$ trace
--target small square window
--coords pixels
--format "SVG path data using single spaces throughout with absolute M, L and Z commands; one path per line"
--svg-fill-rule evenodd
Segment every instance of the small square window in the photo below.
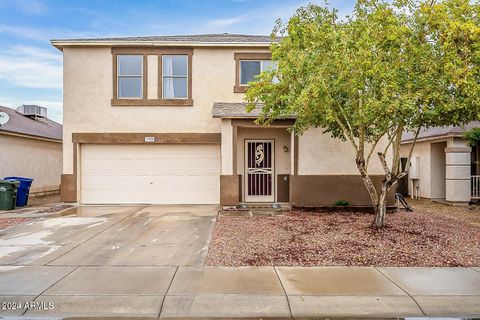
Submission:
M 240 85 L 244 86 L 251 82 L 256 81 L 255 77 L 259 75 L 261 72 L 276 69 L 277 67 L 277 63 L 270 60 L 240 60 Z
M 248 85 L 248 82 L 251 82 L 255 80 L 254 77 L 260 74 L 261 70 L 261 62 L 259 61 L 240 61 L 240 84 L 243 85 Z

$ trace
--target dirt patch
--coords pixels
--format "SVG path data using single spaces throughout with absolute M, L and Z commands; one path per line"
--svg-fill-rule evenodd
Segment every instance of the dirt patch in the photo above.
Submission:
M 350 212 L 317 212 L 291 211 L 282 216 L 268 217 L 251 217 L 219 216 L 215 228 L 206 261 L 206 265 L 240 266 L 252 265 L 257 266 L 271 265 L 286 266 L 316 266 L 337 265 L 360 266 L 480 266 L 480 226 L 458 218 L 453 218 L 443 214 L 436 214 L 419 206 L 414 206 L 415 212 L 403 211 L 386 215 L 387 227 L 381 231 L 370 227 L 374 216 L 366 213 Z
M 39 211 L 37 212 L 40 213 L 53 213 L 61 211 L 65 209 L 71 208 L 74 206 L 70 205 L 59 205 L 51 207 L 50 208 Z
M 25 222 L 31 220 L 31 218 L 0 218 L 0 230 L 4 229 L 11 226 Z
M 424 199 L 406 199 L 413 207 L 418 209 L 425 213 L 425 214 L 436 215 L 454 219 L 469 223 L 480 227 L 480 203 L 468 206 L 454 206 L 428 200 Z
M 43 196 L 30 196 L 28 200 L 28 206 L 37 206 L 48 205 L 52 203 L 57 203 L 61 201 L 60 198 L 60 194 L 58 193 L 59 194 L 54 194 Z

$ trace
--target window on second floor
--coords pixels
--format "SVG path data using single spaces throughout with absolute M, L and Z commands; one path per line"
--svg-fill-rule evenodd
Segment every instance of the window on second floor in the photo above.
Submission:
M 193 49 L 189 48 L 162 48 L 112 48 L 113 66 L 113 96 L 111 102 L 113 106 L 193 106 L 192 91 L 192 63 Z
M 162 81 L 163 85 L 162 92 L 164 99 L 186 99 L 188 96 L 188 55 L 162 55 L 162 64 L 163 68 L 162 75 Z
M 236 66 L 236 70 L 234 92 L 241 93 L 246 91 L 248 87 L 248 83 L 254 81 L 256 76 L 270 68 L 276 68 L 276 63 L 271 61 L 271 54 L 267 52 L 238 52 L 234 54 Z
M 143 99 L 143 55 L 118 55 L 117 58 L 117 88 L 118 98 L 125 99 Z
M 270 69 L 275 68 L 275 63 L 270 60 L 240 60 L 240 85 L 248 85 L 249 82 L 255 81 L 255 77 L 259 75 L 262 72 Z

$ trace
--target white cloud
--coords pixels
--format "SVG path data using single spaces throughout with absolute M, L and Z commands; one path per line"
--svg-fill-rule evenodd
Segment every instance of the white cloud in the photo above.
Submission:
M 0 52 L 0 79 L 19 87 L 36 88 L 43 88 L 58 89 L 62 88 L 62 57 L 60 53 L 57 54 L 53 51 L 31 46 L 15 46 L 7 49 Z
M 209 21 L 206 26 L 215 27 L 224 27 L 244 22 L 244 21 L 248 20 L 249 16 L 248 14 L 243 14 L 245 15 L 240 15 L 235 17 L 223 19 L 218 19 Z
M 63 101 L 45 100 L 38 100 L 32 99 L 20 100 L 19 98 L 5 97 L 0 97 L 0 105 L 3 106 L 14 109 L 24 104 L 33 104 L 42 106 L 47 108 L 47 114 L 48 118 L 59 123 L 63 123 Z
M 67 29 L 56 28 L 52 29 L 42 29 L 33 27 L 25 26 L 19 26 L 0 24 L 0 32 L 14 37 L 26 39 L 33 40 L 44 43 L 50 41 L 51 39 L 68 38 L 94 38 L 98 36 L 98 34 L 94 32 L 80 32 Z
M 47 6 L 45 6 L 42 2 L 35 0 L 15 0 L 11 2 L 22 11 L 26 13 L 36 15 L 40 15 L 46 13 L 48 10 Z
M 316 3 L 316 0 L 302 0 L 290 5 L 284 5 L 280 6 L 276 4 L 272 6 L 264 7 L 259 7 L 244 14 L 236 16 L 211 20 L 206 23 L 209 31 L 217 29 L 216 31 L 224 31 L 218 29 L 221 28 L 238 25 L 245 23 L 256 25 L 260 21 L 266 22 L 269 29 L 265 30 L 261 26 L 258 30 L 262 33 L 270 33 L 273 28 L 274 21 L 279 18 L 283 19 L 287 19 L 295 13 L 296 9 L 309 3 Z
M 25 27 L 21 26 L 1 25 L 0 23 L 0 33 L 4 33 L 16 37 L 40 41 L 47 41 L 50 39 L 51 35 L 47 32 L 43 30 L 35 28 Z

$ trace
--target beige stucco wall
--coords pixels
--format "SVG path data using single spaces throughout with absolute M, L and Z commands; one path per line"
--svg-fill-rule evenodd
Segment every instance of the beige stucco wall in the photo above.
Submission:
M 309 130 L 299 137 L 298 142 L 298 175 L 354 175 L 359 174 L 355 161 L 355 152 L 352 146 L 349 142 L 342 142 L 341 140 L 331 138 L 329 134 L 322 134 L 323 129 L 315 128 Z M 381 164 L 375 153 L 370 160 L 369 171 L 370 174 L 384 174 Z M 379 151 L 384 145 L 383 141 L 377 145 Z M 386 160 L 390 160 L 389 154 Z
M 419 180 L 420 190 L 420 197 L 431 198 L 445 198 L 445 147 L 464 147 L 467 143 L 463 138 L 446 137 L 448 138 L 439 138 L 421 141 L 418 141 L 415 145 L 412 153 L 412 157 L 419 157 L 420 165 L 420 176 Z M 411 144 L 403 144 L 401 147 L 401 157 L 408 157 L 411 146 Z M 411 195 L 411 186 L 409 182 L 409 192 Z
M 71 137 L 72 132 L 193 132 L 198 133 L 221 132 L 221 119 L 212 119 L 212 112 L 213 102 L 242 102 L 243 94 L 233 92 L 235 81 L 235 67 L 234 52 L 245 52 L 264 51 L 266 49 L 204 48 L 195 48 L 192 63 L 192 97 L 194 101 L 193 107 L 153 106 L 112 106 L 111 101 L 113 93 L 112 85 L 112 57 L 110 48 L 64 48 L 64 166 L 63 173 L 72 173 L 73 169 Z
M 0 159 L 0 177 L 11 176 L 20 176 L 34 179 L 30 193 L 55 191 L 59 190 L 61 170 L 62 170 L 62 144 L 60 143 L 9 135 L 4 134 L 0 134 L 0 144 L 2 152 Z
M 431 188 L 431 192 L 430 197 L 436 199 L 445 199 L 446 183 L 446 166 L 445 149 L 447 146 L 446 140 L 441 142 L 430 143 L 430 158 Z
M 235 67 L 234 52 L 243 52 L 265 51 L 265 49 L 254 48 L 250 49 L 222 48 L 195 48 L 192 63 L 192 97 L 195 105 L 188 107 L 160 106 L 111 106 L 112 92 L 112 59 L 111 48 L 64 48 L 64 121 L 63 174 L 73 173 L 73 150 L 71 142 L 72 132 L 190 132 L 194 133 L 209 132 L 227 133 L 227 123 L 222 131 L 222 120 L 212 118 L 213 102 L 243 102 L 243 94 L 233 92 L 235 80 Z M 323 134 L 321 129 L 311 129 L 299 138 L 298 174 L 304 175 L 331 174 L 358 174 L 354 159 L 354 152 L 349 144 L 332 138 L 327 134 Z M 222 149 L 222 174 L 233 174 L 231 154 L 232 145 Z M 370 169 L 370 174 L 383 174 L 379 161 L 373 157 Z M 223 137 L 222 144 L 231 138 Z M 283 143 L 290 146 L 290 140 Z M 289 174 L 289 169 L 281 170 Z M 288 165 L 292 162 L 289 158 Z
M 226 175 L 233 175 L 233 159 L 234 155 L 233 130 L 231 119 L 222 119 L 221 138 L 221 174 Z
M 431 198 L 431 177 L 430 154 L 430 142 L 417 142 L 412 152 L 412 157 L 419 157 L 419 192 L 420 197 Z M 410 144 L 401 146 L 401 157 L 408 157 L 411 146 Z M 410 182 L 409 180 L 409 193 L 412 194 Z

